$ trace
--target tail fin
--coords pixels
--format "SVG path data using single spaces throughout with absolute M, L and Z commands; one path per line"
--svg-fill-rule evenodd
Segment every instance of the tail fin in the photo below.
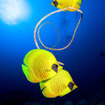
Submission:
M 40 85 L 40 89 L 43 90 L 46 86 L 45 82 L 40 82 L 39 85 Z
M 35 83 L 39 82 L 39 79 L 37 78 L 32 70 L 28 70 L 28 67 L 22 64 L 22 68 L 23 72 L 25 75 L 28 81 L 33 82 L 31 83 Z

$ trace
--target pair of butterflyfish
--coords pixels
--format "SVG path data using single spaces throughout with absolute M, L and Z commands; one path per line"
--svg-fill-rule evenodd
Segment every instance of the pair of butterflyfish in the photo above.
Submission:
M 28 81 L 32 82 L 33 83 L 38 83 L 40 84 L 40 88 L 42 91 L 42 93 L 45 97 L 50 98 L 54 98 L 59 96 L 63 96 L 69 93 L 75 89 L 77 88 L 77 86 L 74 82 L 71 76 L 68 71 L 64 70 L 62 66 L 60 65 L 59 64 L 54 55 L 50 52 L 46 50 L 40 49 L 35 49 L 30 51 L 29 51 L 24 58 L 24 60 L 22 66 L 23 73 L 24 73 Z
M 59 96 L 61 97 L 71 92 L 77 88 L 77 86 L 74 82 L 71 76 L 68 71 L 64 70 L 63 68 L 52 53 L 46 50 L 40 49 L 36 40 L 36 32 L 37 28 L 42 21 L 49 16 L 55 13 L 60 12 L 60 10 L 58 10 L 56 11 L 51 13 L 40 20 L 36 26 L 34 33 L 35 43 L 38 49 L 35 49 L 28 52 L 24 58 L 24 64 L 22 64 L 22 68 L 23 72 L 25 75 L 28 81 L 32 82 L 33 83 L 39 83 L 40 87 L 41 90 L 43 95 L 48 98 L 54 98 Z M 82 12 L 80 11 L 79 10 L 82 0 L 52 0 L 54 1 L 50 4 L 60 9 L 66 11 L 64 10 L 73 11 L 79 11 L 81 13 L 81 17 L 74 32 L 74 35 L 81 21 L 82 17 Z M 41 41 L 41 40 L 39 40 L 43 46 L 47 49 L 54 50 L 62 50 L 68 47 L 71 43 L 71 41 L 66 47 L 59 49 L 55 49 L 46 47 Z M 40 39 L 40 37 L 38 38 Z

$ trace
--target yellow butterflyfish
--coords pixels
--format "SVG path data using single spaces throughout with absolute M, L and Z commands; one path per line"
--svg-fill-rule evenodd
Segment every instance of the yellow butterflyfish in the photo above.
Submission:
M 51 78 L 55 76 L 60 69 L 62 69 L 62 66 L 59 65 L 58 62 L 55 57 L 51 52 L 41 49 L 34 49 L 36 50 L 32 50 L 27 53 L 25 57 L 23 62 L 25 63 L 23 64 L 22 65 L 22 69 L 26 77 L 30 82 L 37 83 Z
M 72 7 L 77 9 L 78 11 L 80 8 L 80 7 L 82 0 L 52 0 L 54 1 L 50 4 L 60 9 L 62 9 L 68 7 Z M 75 11 L 77 10 L 71 9 L 66 9 L 69 11 Z
M 62 97 L 63 96 L 69 93 L 75 89 L 77 88 L 77 86 L 74 82 L 71 76 L 68 71 L 61 69 L 63 70 L 60 70 L 57 74 L 57 75 L 50 79 L 44 82 L 40 82 L 40 88 L 42 91 L 42 93 L 45 97 L 50 98 L 54 98 L 58 96 Z

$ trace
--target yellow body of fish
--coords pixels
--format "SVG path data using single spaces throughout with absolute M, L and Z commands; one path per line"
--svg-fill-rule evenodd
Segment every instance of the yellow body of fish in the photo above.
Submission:
M 72 7 L 78 9 L 79 9 L 81 4 L 82 0 L 52 0 L 54 1 L 50 4 L 60 9 L 62 9 L 68 7 Z M 77 10 L 69 9 L 67 10 L 70 11 L 75 11 Z
M 60 70 L 57 75 L 53 77 L 53 78 L 49 80 L 44 82 L 40 82 L 40 88 L 42 91 L 42 93 L 45 97 L 50 98 L 54 98 L 58 96 L 63 96 L 67 94 L 73 90 L 77 88 L 77 87 L 74 82 L 70 74 L 65 70 Z
M 55 76 L 60 69 L 62 69 L 62 68 L 58 63 L 54 55 L 50 52 L 45 50 L 39 49 L 34 49 L 36 50 L 31 50 L 31 51 L 27 53 L 24 59 L 24 64 L 22 64 L 22 69 L 26 77 L 30 82 L 37 83 L 51 78 Z

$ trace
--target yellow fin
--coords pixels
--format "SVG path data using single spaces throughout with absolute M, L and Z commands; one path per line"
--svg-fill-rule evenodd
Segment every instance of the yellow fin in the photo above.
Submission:
M 36 50 L 32 50 L 30 51 L 26 54 L 24 58 L 23 63 L 28 66 L 29 65 L 30 65 L 32 61 L 35 57 L 36 55 L 34 54 L 38 51 Z
M 47 98 L 54 98 L 58 96 L 54 94 L 53 94 L 51 90 L 49 89 L 51 88 L 45 87 L 43 91 L 42 92 L 43 95 Z
M 28 81 L 33 82 L 31 83 L 35 83 L 39 82 L 38 78 L 37 78 L 32 70 L 30 71 L 27 66 L 26 66 L 22 64 L 22 68 L 23 72 L 25 75 Z
M 54 98 L 58 96 L 54 94 L 53 94 L 51 90 L 51 89 L 48 84 L 49 84 L 49 80 L 48 82 L 40 82 L 40 89 L 42 90 L 42 94 L 47 98 Z
M 60 97 L 64 96 L 70 92 L 70 90 L 71 89 L 67 88 L 60 94 Z
M 45 82 L 40 82 L 39 84 L 40 86 L 41 91 L 45 86 Z

